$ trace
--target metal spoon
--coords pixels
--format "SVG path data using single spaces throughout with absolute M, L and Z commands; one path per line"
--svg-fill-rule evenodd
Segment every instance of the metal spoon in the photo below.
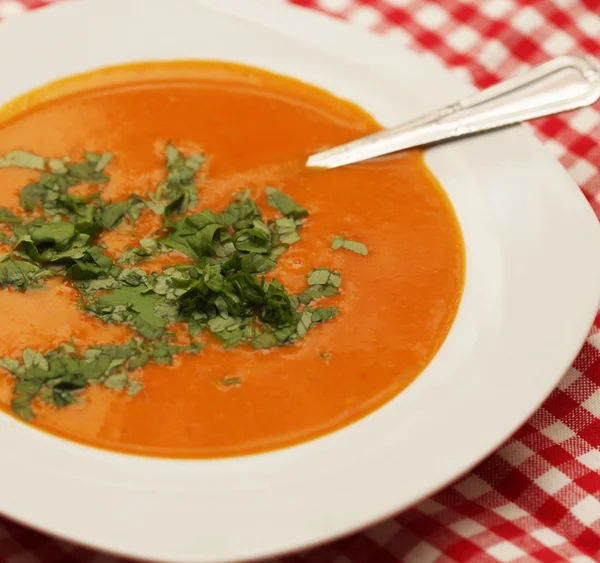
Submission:
M 561 56 L 450 105 L 441 108 L 400 125 L 312 155 L 306 161 L 307 167 L 334 168 L 407 149 L 459 138 L 590 105 L 600 99 L 600 64 L 590 59 L 572 56 Z

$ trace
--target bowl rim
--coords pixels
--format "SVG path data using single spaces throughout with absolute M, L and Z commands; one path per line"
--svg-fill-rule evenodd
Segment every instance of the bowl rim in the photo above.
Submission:
M 140 458 L 80 446 L 39 432 L 1 414 L 0 445 L 7 456 L 5 468 L 8 478 L 0 482 L 0 513 L 62 538 L 127 556 L 184 563 L 247 560 L 275 555 L 317 544 L 361 528 L 404 509 L 463 473 L 506 439 L 550 392 L 576 355 L 592 323 L 600 296 L 600 265 L 586 259 L 600 248 L 600 231 L 595 216 L 573 181 L 524 127 L 427 151 L 426 161 L 452 197 L 467 243 L 467 284 L 457 320 L 436 359 L 407 391 L 362 421 L 322 438 L 283 450 L 228 460 L 169 460 Z M 18 37 L 55 38 L 56 29 L 78 18 L 106 22 L 115 33 L 125 33 L 128 20 L 138 18 L 130 33 L 142 44 L 146 32 L 179 20 L 214 17 L 239 31 L 250 26 L 283 47 L 277 52 L 249 53 L 243 61 L 304 78 L 311 73 L 330 83 L 335 94 L 348 92 L 351 84 L 360 92 L 349 96 L 372 111 L 370 106 L 384 104 L 389 116 L 427 109 L 471 90 L 429 59 L 405 51 L 396 40 L 379 38 L 319 14 L 275 2 L 260 11 L 256 0 L 228 0 L 224 5 L 202 0 L 90 0 L 56 5 L 3 24 L 0 48 L 16 50 Z M 91 54 L 92 38 L 69 61 L 50 57 L 55 63 L 45 71 L 39 61 L 29 76 L 11 62 L 0 62 L 0 69 L 15 79 L 0 87 L 0 100 L 33 88 L 43 76 L 58 75 L 73 62 L 90 68 L 107 64 L 106 53 Z M 154 48 L 158 57 L 174 58 L 175 44 L 184 46 L 170 35 Z M 406 418 L 406 427 L 380 432 L 401 408 L 415 415 Z M 30 484 L 41 458 L 44 460 L 44 482 Z M 544 308 L 544 300 L 553 295 L 569 296 L 557 301 L 551 313 Z M 419 87 L 403 91 L 398 77 L 409 76 Z M 377 95 L 358 83 L 370 79 L 384 90 Z M 440 391 L 469 392 L 461 400 L 451 394 L 443 404 Z M 485 178 L 485 165 L 502 169 L 495 178 Z M 394 93 L 402 93 L 406 108 L 395 108 Z M 235 520 L 238 532 L 232 539 L 226 525 Z M 143 47 L 127 44 L 125 58 Z M 34 60 L 38 54 L 26 50 L 23 59 Z M 310 48 L 311 58 L 292 54 Z M 340 73 L 338 93 L 332 69 Z M 498 160 L 510 160 L 511 167 L 498 166 Z M 51 56 L 64 47 L 49 46 Z M 512 357 L 500 359 L 497 349 Z M 535 287 L 535 281 L 545 280 L 544 287 Z M 432 412 L 416 413 L 424 405 Z M 473 187 L 483 180 L 481 193 Z M 443 426 L 431 414 L 444 418 Z

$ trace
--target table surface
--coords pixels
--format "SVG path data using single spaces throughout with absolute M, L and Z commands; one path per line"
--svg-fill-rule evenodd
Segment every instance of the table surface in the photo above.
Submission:
M 402 561 L 410 563 L 459 562 L 600 561 L 600 319 L 599 315 L 581 352 L 556 389 L 531 418 L 502 447 L 456 483 L 400 515 L 363 532 L 304 553 L 282 559 L 279 563 L 388 563 Z M 434 56 L 453 71 L 482 88 L 530 66 L 561 54 L 585 54 L 600 57 L 600 0 L 289 0 L 295 4 L 328 13 L 380 34 L 397 36 L 408 48 Z M 533 128 L 546 146 L 566 167 L 600 217 L 600 103 L 592 107 L 534 122 Z M 0 519 L 0 563 L 121 563 L 125 561 L 62 542 Z M 15 16 L 50 3 L 54 0 L 0 0 L 0 19 Z

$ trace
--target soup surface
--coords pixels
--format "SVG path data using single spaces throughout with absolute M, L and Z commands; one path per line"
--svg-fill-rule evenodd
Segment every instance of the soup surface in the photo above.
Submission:
M 147 63 L 111 68 L 61 81 L 13 102 L 0 113 L 0 156 L 17 150 L 61 161 L 44 161 L 42 168 L 61 174 L 65 163 L 81 161 L 87 151 L 112 154 L 112 160 L 88 157 L 99 176 L 69 188 L 65 205 L 89 205 L 95 193 L 105 203 L 131 202 L 132 210 L 114 220 L 102 214 L 106 229 L 89 239 L 124 272 L 159 273 L 170 266 L 193 267 L 197 259 L 177 247 L 156 246 L 156 242 L 182 230 L 174 225 L 181 216 L 208 209 L 221 214 L 234 198 L 255 200 L 265 220 L 255 230 L 267 226 L 280 251 L 274 268 L 264 273 L 267 280 L 276 277 L 291 297 L 309 288 L 324 290 L 310 305 L 313 323 L 308 331 L 299 329 L 281 345 L 259 345 L 256 340 L 265 318 L 268 339 L 279 326 L 263 311 L 249 323 L 240 342 L 227 342 L 215 326 L 232 318 L 217 299 L 212 306 L 216 314 L 206 328 L 201 314 L 196 328 L 171 313 L 165 315 L 170 346 L 165 354 L 155 352 L 124 371 L 122 358 L 93 384 L 51 383 L 32 394 L 37 369 L 52 367 L 52 350 L 62 350 L 63 357 L 103 345 L 137 342 L 142 347 L 156 338 L 129 317 L 118 319 L 118 309 L 89 308 L 89 303 L 115 293 L 105 280 L 92 291 L 89 278 L 107 280 L 86 262 L 83 275 L 74 254 L 55 263 L 75 265 L 78 274 L 44 263 L 50 273 L 28 288 L 7 284 L 0 292 L 0 358 L 0 408 L 16 411 L 41 429 L 93 446 L 137 454 L 180 457 L 211 457 L 247 454 L 286 446 L 331 432 L 366 415 L 398 394 L 426 367 L 446 337 L 456 313 L 464 281 L 464 255 L 461 234 L 451 205 L 417 152 L 334 170 L 306 170 L 302 164 L 310 153 L 379 130 L 379 125 L 361 109 L 314 87 L 253 68 L 212 62 Z M 0 206 L 5 219 L 3 253 L 12 252 L 18 266 L 44 248 L 59 249 L 62 224 L 52 223 L 53 235 L 29 226 L 30 240 L 11 235 L 14 224 L 26 224 L 41 215 L 38 199 L 29 211 L 23 209 L 23 187 L 40 181 L 40 170 L 13 165 L 0 168 Z M 156 190 L 166 178 L 165 150 L 192 174 L 197 196 L 169 215 Z M 252 232 L 234 240 L 241 254 L 264 251 L 242 244 L 263 244 L 260 233 Z M 290 210 L 265 196 L 268 186 L 272 197 L 287 193 L 297 206 Z M 307 285 L 314 269 L 329 279 Z M 218 231 L 222 237 L 238 236 L 230 225 Z M 66 221 L 59 213 L 37 221 Z M 195 301 L 187 309 L 188 320 L 197 313 Z M 100 364 L 95 351 L 86 367 Z M 68 231 L 70 253 L 77 236 Z M 84 224 L 83 212 L 76 219 L 77 230 Z M 11 223 L 9 211 L 24 221 Z M 27 391 L 32 406 L 22 404 Z

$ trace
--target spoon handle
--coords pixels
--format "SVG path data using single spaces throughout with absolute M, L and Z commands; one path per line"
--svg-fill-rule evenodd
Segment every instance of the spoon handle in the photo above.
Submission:
M 398 151 L 466 136 L 590 105 L 600 99 L 600 66 L 590 59 L 572 56 L 559 57 L 449 105 L 390 129 L 311 155 L 306 162 L 308 167 L 334 168 Z

